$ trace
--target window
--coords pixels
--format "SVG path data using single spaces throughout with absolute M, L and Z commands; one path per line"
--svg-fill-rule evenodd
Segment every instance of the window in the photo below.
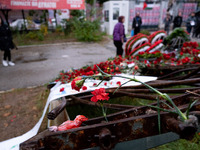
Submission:
M 117 20 L 119 16 L 119 8 L 113 8 L 113 20 Z

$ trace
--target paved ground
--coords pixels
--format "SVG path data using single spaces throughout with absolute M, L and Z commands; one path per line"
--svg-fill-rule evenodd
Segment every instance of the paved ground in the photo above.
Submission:
M 4 67 L 0 63 L 0 90 L 9 90 L 13 88 L 24 88 L 30 86 L 36 86 L 47 83 L 58 75 L 59 71 L 63 70 L 67 70 L 71 68 L 79 68 L 85 65 L 90 64 L 98 63 L 106 60 L 110 57 L 115 57 L 115 49 L 111 41 L 104 43 L 80 43 L 78 42 L 57 44 L 38 46 L 19 47 L 19 50 L 13 50 L 12 53 L 13 60 L 17 65 L 13 67 Z M 4 53 L 0 52 L 0 58 L 2 58 Z

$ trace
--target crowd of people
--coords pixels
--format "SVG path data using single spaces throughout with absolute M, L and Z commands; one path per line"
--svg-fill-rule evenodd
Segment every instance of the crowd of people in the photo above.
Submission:
M 113 40 L 117 50 L 117 56 L 120 55 L 122 56 L 123 54 L 123 43 L 126 42 L 126 38 L 124 26 L 123 24 L 125 20 L 125 16 L 121 16 L 118 18 L 118 22 L 115 26 L 113 32 Z M 186 29 L 188 33 L 189 33 L 191 37 L 196 38 L 200 37 L 200 12 L 195 14 L 195 12 L 192 12 L 186 21 Z M 164 30 L 166 31 L 167 35 L 169 35 L 171 27 L 172 22 L 173 24 L 173 30 L 182 26 L 183 21 L 182 12 L 178 12 L 178 15 L 174 17 L 168 13 L 167 13 L 165 18 L 164 21 Z M 134 35 L 137 35 L 139 32 L 140 34 L 140 30 L 142 23 L 142 18 L 141 18 L 139 13 L 137 12 L 135 17 L 133 18 L 132 25 L 132 31 L 134 31 Z
M 189 33 L 191 37 L 196 38 L 198 38 L 200 35 L 200 18 L 199 13 L 192 12 L 188 18 L 185 23 L 186 23 L 186 29 L 188 33 Z M 166 14 L 166 18 L 164 20 L 164 24 L 165 24 L 164 28 L 167 33 L 168 35 L 170 31 L 170 27 L 173 22 L 173 31 L 176 28 L 178 28 L 182 26 L 183 20 L 182 14 L 183 13 L 179 12 L 178 15 L 173 18 L 173 16 L 168 13 Z

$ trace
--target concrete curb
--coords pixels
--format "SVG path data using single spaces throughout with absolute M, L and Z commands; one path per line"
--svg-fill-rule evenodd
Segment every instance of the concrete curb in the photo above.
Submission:
M 44 84 L 35 86 L 30 86 L 23 88 L 14 88 L 7 90 L 3 91 L 5 90 L 0 91 L 0 94 L 8 93 L 18 89 L 32 89 L 42 86 L 46 85 Z
M 73 45 L 71 44 L 76 45 L 78 45 L 86 43 L 87 44 L 90 44 L 90 42 L 87 43 L 88 42 L 66 42 L 64 43 L 58 43 L 48 44 L 34 45 L 30 45 L 20 46 L 16 46 L 19 48 L 23 48 L 36 47 L 50 46 L 63 45 Z

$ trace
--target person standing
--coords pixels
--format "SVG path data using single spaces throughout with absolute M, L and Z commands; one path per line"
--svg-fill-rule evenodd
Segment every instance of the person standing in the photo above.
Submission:
M 172 21 L 172 17 L 168 12 L 167 15 L 165 19 L 164 18 L 164 22 L 165 26 L 164 29 L 167 33 L 167 35 L 169 35 L 170 25 Z
M 14 47 L 14 45 L 12 41 L 12 37 L 11 32 L 8 26 L 4 24 L 4 23 L 1 17 L 0 18 L 0 50 L 4 51 L 4 54 L 2 62 L 3 66 L 7 67 L 8 65 L 12 66 L 16 65 L 11 61 L 11 49 L 15 48 Z M 8 63 L 7 61 L 8 59 Z
M 123 23 L 125 22 L 125 17 L 123 16 L 119 16 L 118 21 L 118 22 L 115 26 L 113 31 L 113 35 L 114 45 L 116 46 L 117 50 L 117 56 L 120 56 L 118 55 L 122 56 L 123 54 L 123 49 L 122 47 L 124 42 L 127 42 L 125 41 L 126 39 L 125 32 Z
M 192 14 L 191 12 L 191 14 L 188 18 L 186 22 L 187 32 L 190 34 L 193 29 L 194 28 L 196 24 L 196 19 L 194 11 Z M 193 33 L 193 32 L 192 31 L 192 33 Z
M 134 28 L 134 35 L 137 35 L 140 31 L 140 30 L 142 23 L 142 17 L 141 19 L 140 15 L 138 11 L 136 14 L 136 16 L 133 20 L 132 27 L 133 30 Z
M 180 12 L 179 11 L 178 16 L 175 17 L 173 22 L 174 24 L 173 29 L 181 27 L 182 21 L 182 13 Z

